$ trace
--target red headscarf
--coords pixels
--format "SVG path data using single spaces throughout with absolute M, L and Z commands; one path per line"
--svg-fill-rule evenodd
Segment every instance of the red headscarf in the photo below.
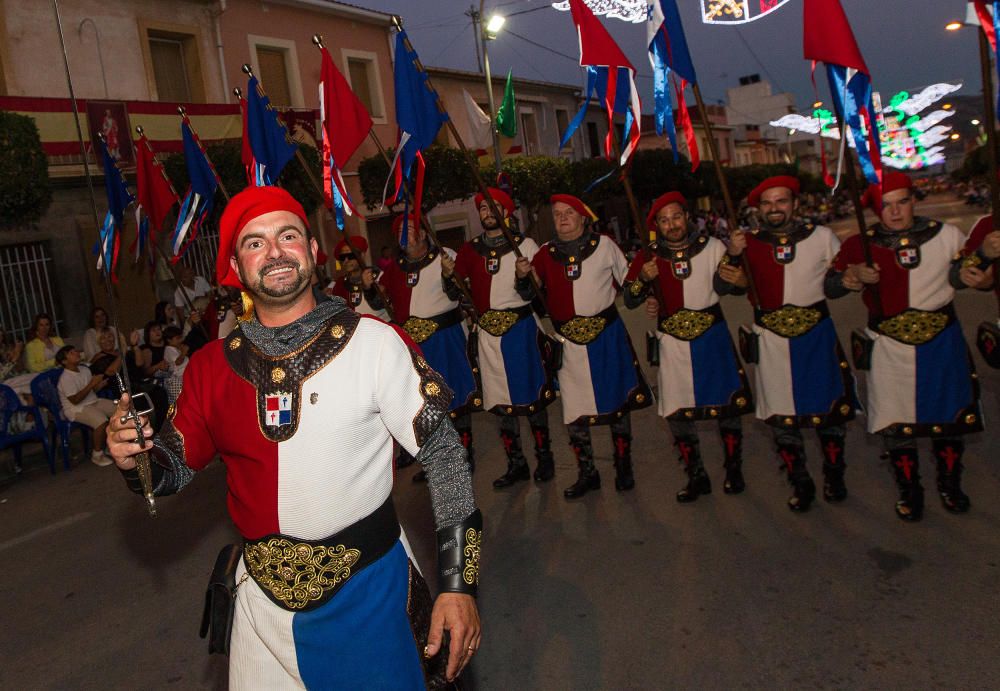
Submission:
M 498 188 L 489 187 L 487 188 L 491 198 L 499 205 L 507 211 L 508 216 L 513 216 L 515 209 L 514 203 L 510 196 L 505 192 Z M 481 192 L 475 195 L 475 203 L 477 210 L 484 200 L 484 196 Z
M 653 201 L 651 208 L 647 216 L 646 222 L 648 230 L 652 231 L 656 231 L 656 216 L 659 210 L 672 203 L 675 203 L 686 209 L 687 207 L 687 201 L 681 193 L 676 191 L 672 191 L 664 194 Z
M 568 205 L 582 216 L 592 221 L 597 221 L 597 215 L 581 200 L 574 196 L 566 194 L 555 194 L 550 197 L 550 203 L 554 205 L 556 203 L 563 203 Z
M 795 197 L 800 193 L 800 183 L 798 179 L 792 176 L 782 175 L 768 178 L 761 182 L 757 187 L 752 190 L 748 196 L 748 204 L 753 207 L 759 206 L 760 200 L 762 193 L 770 189 L 777 188 L 786 188 L 790 190 Z

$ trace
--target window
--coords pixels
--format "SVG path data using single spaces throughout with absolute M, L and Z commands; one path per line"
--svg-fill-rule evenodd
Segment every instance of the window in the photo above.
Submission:
M 346 67 L 346 75 L 353 90 L 363 104 L 375 122 L 385 123 L 385 109 L 378 64 L 377 55 L 373 52 L 343 49 L 342 53 Z
M 146 28 L 147 43 L 146 47 L 149 63 L 148 74 L 153 87 L 149 90 L 161 101 L 188 103 L 205 101 L 196 36 L 192 33 L 154 28 Z
M 520 115 L 522 135 L 525 155 L 530 155 L 537 154 L 539 145 L 537 126 L 535 116 L 532 111 L 522 111 Z
M 556 109 L 555 111 L 558 134 L 560 143 L 569 125 L 568 111 L 562 109 Z M 571 140 L 566 143 L 565 149 L 572 150 L 572 137 Z
M 597 123 L 593 122 L 587 122 L 587 136 L 589 155 L 592 158 L 596 158 L 601 156 L 601 149 Z
M 271 103 L 279 107 L 288 107 L 292 105 L 292 100 L 288 74 L 286 51 L 280 48 L 258 45 L 256 50 L 258 66 L 257 76 L 261 84 L 265 89 Z

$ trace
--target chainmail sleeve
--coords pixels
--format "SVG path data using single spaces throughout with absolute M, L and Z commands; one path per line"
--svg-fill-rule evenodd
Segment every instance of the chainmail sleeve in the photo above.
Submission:
M 426 471 L 432 506 L 436 525 L 438 529 L 449 527 L 460 523 L 476 510 L 476 506 L 466 454 L 456 430 L 448 417 L 444 417 L 426 440 L 416 457 Z
M 151 460 L 150 466 L 153 484 L 153 496 L 165 496 L 177 493 L 193 479 L 194 472 L 184 461 L 183 439 L 173 425 L 171 420 L 167 420 L 160 432 L 152 440 L 154 446 L 149 452 Z M 143 494 L 137 468 L 122 472 L 129 489 L 138 494 Z

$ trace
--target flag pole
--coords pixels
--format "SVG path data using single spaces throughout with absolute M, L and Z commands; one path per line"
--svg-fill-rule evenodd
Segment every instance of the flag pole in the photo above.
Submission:
M 462 138 L 450 117 L 444 121 L 450 132 L 465 156 L 473 175 L 476 184 L 488 205 L 494 218 L 499 220 L 503 217 L 495 201 L 489 193 L 488 188 L 480 173 L 477 160 Z M 434 96 L 439 113 L 444 115 L 448 114 L 440 96 L 432 84 L 430 77 L 419 58 L 415 57 L 414 66 L 426 76 L 425 84 L 427 88 Z M 510 246 L 516 258 L 524 257 L 509 228 L 503 223 L 499 223 L 499 228 Z M 535 274 L 531 271 L 528 275 L 535 292 L 536 297 L 543 310 L 548 314 L 548 308 Z M 402 19 L 397 15 L 392 15 L 392 21 L 399 32 L 403 32 Z M 408 51 L 417 55 L 408 37 L 404 35 L 404 43 Z
M 62 26 L 58 0 L 52 0 L 70 99 L 74 117 L 74 121 L 88 187 L 95 226 L 99 231 L 101 227 L 87 152 L 82 133 L 79 112 L 74 91 Z M 150 459 L 147 452 L 141 452 L 134 456 L 140 483 L 150 516 L 155 517 L 157 512 L 153 492 Z M 116 377 L 123 394 L 130 393 L 129 407 L 125 418 L 133 421 L 138 439 L 143 437 L 142 424 L 133 400 L 131 384 L 121 346 L 120 339 L 116 338 L 116 347 L 122 354 L 122 364 Z M 102 273 L 108 301 L 109 319 L 121 335 L 121 332 L 110 275 L 111 267 L 106 264 Z
M 182 285 L 177 273 L 176 266 L 164 254 L 158 243 L 149 238 L 149 242 L 154 251 L 169 269 L 175 290 L 179 289 L 189 314 L 195 310 L 193 303 L 185 289 L 181 289 Z M 171 191 L 177 197 L 176 192 L 162 165 L 158 160 L 148 140 L 144 135 L 144 128 L 138 124 L 135 129 L 147 148 L 155 165 L 170 187 Z M 207 340 L 210 336 L 203 323 L 199 320 L 198 325 Z M 163 229 L 157 229 L 158 233 Z
M 693 82 L 692 87 L 702 124 L 705 129 L 709 150 L 726 209 L 730 237 L 739 227 L 735 206 L 728 185 L 723 168 L 713 130 L 699 85 Z M 749 265 L 745 250 L 740 255 L 740 266 L 747 280 L 747 286 L 755 304 L 759 304 L 759 295 Z M 679 94 L 677 98 L 683 98 L 683 94 Z
M 227 203 L 230 201 L 231 197 L 207 153 L 202 143 L 187 114 L 185 106 L 178 106 L 177 111 L 181 116 L 183 122 L 186 122 L 198 147 L 212 171 L 217 181 L 219 190 L 221 191 Z
M 982 77 L 984 109 L 984 119 L 986 134 L 987 157 L 990 181 L 992 222 L 994 230 L 1000 229 L 1000 180 L 998 180 L 998 158 L 996 146 L 996 114 L 993 90 L 990 48 L 984 30 L 977 30 L 979 37 L 979 48 Z M 994 275 L 993 286 L 998 299 L 998 308 L 1000 308 L 1000 267 L 995 261 L 993 267 Z

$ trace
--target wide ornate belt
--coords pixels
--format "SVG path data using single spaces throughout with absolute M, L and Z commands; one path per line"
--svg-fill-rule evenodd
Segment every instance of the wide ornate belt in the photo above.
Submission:
M 567 339 L 579 345 L 586 345 L 595 340 L 609 324 L 617 320 L 619 316 L 616 307 L 612 305 L 595 316 L 576 316 L 566 321 L 555 323 L 556 330 Z
M 875 330 L 895 340 L 908 345 L 920 345 L 930 342 L 955 320 L 956 316 L 953 304 L 949 303 L 946 307 L 936 311 L 927 311 L 915 309 L 908 309 L 890 318 L 878 321 L 874 325 Z
M 717 304 L 705 310 L 694 310 L 682 309 L 661 320 L 657 326 L 660 331 L 681 340 L 690 341 L 700 337 L 718 321 L 722 321 L 722 314 L 721 307 Z
M 780 336 L 787 338 L 792 338 L 804 335 L 814 328 L 819 322 L 829 315 L 829 310 L 824 300 L 809 306 L 785 305 L 778 309 L 769 311 L 757 310 L 755 316 L 755 321 L 761 326 Z
M 516 309 L 502 310 L 495 310 L 491 309 L 486 311 L 479 317 L 478 324 L 486 332 L 495 337 L 499 337 L 503 335 L 508 331 L 519 321 L 531 315 L 531 305 L 525 305 Z
M 446 328 L 458 323 L 462 320 L 461 310 L 457 308 L 443 314 L 428 318 L 424 318 L 413 316 L 409 317 L 402 325 L 403 329 L 411 336 L 416 343 L 422 343 L 430 338 L 437 330 Z
M 379 509 L 335 535 L 320 541 L 302 540 L 279 534 L 268 535 L 244 544 L 243 553 L 247 571 L 273 602 L 289 611 L 308 611 L 327 603 L 350 577 L 378 559 L 392 548 L 400 534 L 398 520 L 390 497 Z

